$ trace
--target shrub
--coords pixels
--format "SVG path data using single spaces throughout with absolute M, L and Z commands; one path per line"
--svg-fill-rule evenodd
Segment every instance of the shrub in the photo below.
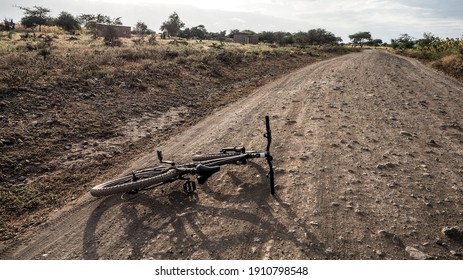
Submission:
M 35 71 L 34 71 L 27 69 L 22 69 L 13 66 L 6 71 L 2 71 L 0 75 L 0 82 L 1 82 L 5 83 L 8 87 L 13 88 L 17 88 L 29 86 L 37 80 L 40 75 Z

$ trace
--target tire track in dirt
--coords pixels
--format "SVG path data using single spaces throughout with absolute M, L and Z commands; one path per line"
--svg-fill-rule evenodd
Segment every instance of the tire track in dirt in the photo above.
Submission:
M 264 129 L 264 115 L 270 115 L 273 138 L 272 149 L 276 171 L 277 196 L 272 197 L 269 190 L 265 162 L 257 160 L 246 166 L 226 166 L 191 196 L 186 196 L 180 191 L 182 183 L 172 183 L 133 197 L 122 199 L 118 196 L 96 199 L 86 195 L 57 214 L 57 217 L 26 238 L 14 243 L 1 252 L 2 258 L 27 259 L 302 259 L 402 259 L 411 258 L 406 249 L 410 246 L 425 253 L 429 258 L 460 259 L 463 253 L 463 243 L 446 239 L 440 232 L 443 226 L 462 224 L 463 178 L 462 98 L 463 86 L 454 80 L 427 68 L 412 60 L 377 51 L 366 51 L 362 53 L 348 55 L 310 65 L 262 87 L 249 96 L 218 111 L 159 147 L 167 160 L 188 161 L 195 152 L 216 152 L 223 146 L 244 145 L 248 150 L 265 148 Z M 154 153 L 150 153 L 127 165 L 127 171 L 158 163 Z

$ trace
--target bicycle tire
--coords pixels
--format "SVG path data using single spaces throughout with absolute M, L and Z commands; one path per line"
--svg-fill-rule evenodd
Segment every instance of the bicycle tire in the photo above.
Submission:
M 217 159 L 224 158 L 232 156 L 240 155 L 242 153 L 235 152 L 237 153 L 228 153 L 210 154 L 205 154 L 193 155 L 192 160 L 195 161 L 204 161 Z
M 113 194 L 122 193 L 144 189 L 144 188 L 168 181 L 178 176 L 178 171 L 174 169 L 170 169 L 165 172 L 148 178 L 140 179 L 136 181 L 132 181 L 133 176 L 131 175 L 126 176 L 116 179 L 105 182 L 94 187 L 90 191 L 91 195 L 97 197 L 107 196 Z

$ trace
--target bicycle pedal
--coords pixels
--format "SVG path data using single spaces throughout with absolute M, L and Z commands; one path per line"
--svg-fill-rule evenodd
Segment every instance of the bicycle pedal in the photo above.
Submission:
M 193 193 L 196 189 L 196 185 L 194 181 L 191 181 L 190 180 L 186 181 L 183 185 L 183 189 L 185 193 L 189 194 Z

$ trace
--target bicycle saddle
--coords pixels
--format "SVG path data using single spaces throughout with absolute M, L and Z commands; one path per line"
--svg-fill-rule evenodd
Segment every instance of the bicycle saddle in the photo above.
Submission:
M 196 167 L 198 174 L 198 175 L 197 179 L 199 184 L 202 184 L 206 182 L 209 177 L 220 170 L 220 166 L 213 166 L 211 167 L 200 164 Z

